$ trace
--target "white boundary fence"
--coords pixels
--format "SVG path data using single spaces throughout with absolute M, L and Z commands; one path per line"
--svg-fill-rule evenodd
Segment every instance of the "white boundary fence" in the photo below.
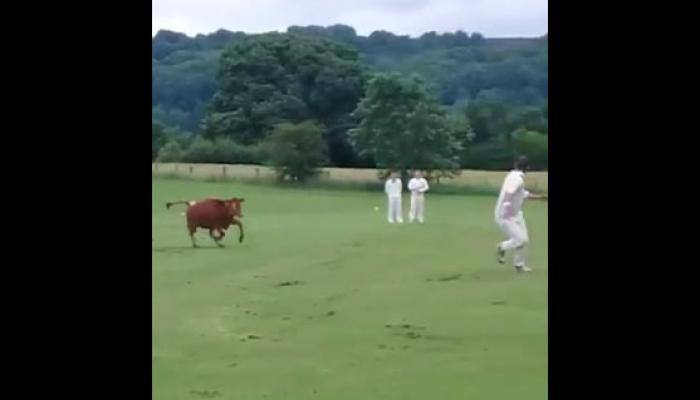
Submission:
M 275 177 L 274 172 L 271 168 L 265 166 L 232 164 L 198 164 L 176 163 L 152 163 L 152 176 L 176 176 L 184 178 L 211 178 L 216 177 L 254 179 L 267 179 Z M 500 171 L 463 170 L 456 178 L 440 178 L 440 185 L 450 185 L 489 187 L 497 188 L 501 185 L 506 172 Z M 373 182 L 378 182 L 378 169 L 328 168 L 322 168 L 321 179 L 333 181 L 362 183 Z M 548 188 L 548 172 L 531 172 L 526 175 L 526 185 L 533 190 L 547 192 Z

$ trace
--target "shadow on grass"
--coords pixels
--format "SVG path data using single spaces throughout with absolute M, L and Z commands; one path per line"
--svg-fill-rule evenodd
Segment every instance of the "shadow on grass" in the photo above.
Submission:
M 228 247 L 220 247 L 215 245 L 209 246 L 201 246 L 195 247 L 189 246 L 164 246 L 152 247 L 152 252 L 163 253 L 181 253 L 189 251 L 219 250 L 224 250 Z

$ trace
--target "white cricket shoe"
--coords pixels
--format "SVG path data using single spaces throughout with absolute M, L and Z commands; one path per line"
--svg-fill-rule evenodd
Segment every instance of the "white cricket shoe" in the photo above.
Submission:
M 521 272 L 531 272 L 532 270 L 532 269 L 526 266 L 515 266 L 516 271 Z

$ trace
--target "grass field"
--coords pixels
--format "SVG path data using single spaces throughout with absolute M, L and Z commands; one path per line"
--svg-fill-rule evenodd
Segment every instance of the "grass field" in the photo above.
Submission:
M 428 196 L 425 225 L 387 225 L 383 193 L 292 189 L 237 184 L 155 179 L 153 186 L 153 398 L 158 400 L 210 398 L 225 399 L 320 399 L 343 400 L 374 399 L 416 399 L 542 400 L 547 398 L 547 204 L 532 202 L 524 207 L 532 242 L 530 254 L 532 274 L 517 274 L 509 267 L 495 263 L 494 246 L 502 238 L 492 221 L 495 198 L 488 196 Z M 244 196 L 245 241 L 239 245 L 235 226 L 228 232 L 223 249 L 217 248 L 204 230 L 197 236 L 201 248 L 191 248 L 181 208 L 165 210 L 164 202 L 208 197 Z

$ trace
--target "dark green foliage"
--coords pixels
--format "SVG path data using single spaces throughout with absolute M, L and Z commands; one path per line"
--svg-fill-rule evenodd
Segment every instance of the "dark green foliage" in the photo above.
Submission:
M 505 104 L 499 102 L 487 101 L 476 101 L 469 104 L 465 110 L 466 117 L 469 121 L 474 132 L 474 143 L 480 143 L 485 142 L 504 134 L 508 133 L 512 130 L 509 121 L 508 113 L 509 109 Z
M 176 128 L 168 127 L 154 120 L 152 122 L 152 160 L 156 160 L 159 156 L 161 150 L 168 142 L 176 142 L 180 148 L 186 147 L 191 139 L 192 135 L 189 133 Z
M 269 154 L 270 162 L 277 172 L 278 176 L 281 180 L 289 178 L 295 181 L 304 181 L 316 175 L 319 169 L 327 160 L 327 146 L 323 138 L 324 128 L 314 121 L 305 121 L 299 124 L 287 123 L 282 123 L 275 126 L 273 132 L 265 141 L 265 146 Z
M 452 114 L 448 116 L 448 122 L 453 138 L 458 145 L 456 152 L 459 164 L 460 167 L 466 163 L 468 159 L 470 149 L 475 138 L 475 132 L 470 122 L 463 113 L 459 114 Z M 439 176 L 445 176 L 444 175 L 437 175 Z
M 167 142 L 167 140 L 163 131 L 164 128 L 162 124 L 152 121 L 152 160 L 155 160 L 161 147 Z
M 193 39 L 175 32 L 161 31 L 152 39 L 152 96 L 153 118 L 170 126 L 178 126 L 183 129 L 196 132 L 204 116 L 205 106 L 210 100 L 217 88 L 216 71 L 222 48 L 246 36 L 242 33 L 235 33 L 222 30 L 210 35 L 199 35 Z
M 463 158 L 462 167 L 468 169 L 505 170 L 513 168 L 515 158 L 519 155 L 527 155 L 530 161 L 531 169 L 536 170 L 546 170 L 548 166 L 548 144 L 547 135 L 538 132 L 522 130 L 514 131 L 509 140 L 505 138 L 496 138 L 470 146 Z
M 246 146 L 238 144 L 227 138 L 220 138 L 213 140 L 209 140 L 199 137 L 193 140 L 186 138 L 169 137 L 165 145 L 160 148 L 157 158 L 159 162 L 215 163 L 234 164 L 263 164 L 269 158 L 265 148 L 259 145 L 253 146 Z
M 494 139 L 489 141 L 473 144 L 468 150 L 466 154 L 463 158 L 463 162 L 462 167 L 466 169 L 506 170 L 513 168 L 514 154 L 513 149 L 503 140 Z
M 361 60 L 380 71 L 416 72 L 435 88 L 444 105 L 462 106 L 485 92 L 481 97 L 500 97 L 503 102 L 537 105 L 547 101 L 547 38 L 501 39 L 486 39 L 478 33 L 467 34 L 463 32 L 439 34 L 429 32 L 416 39 L 379 30 L 368 36 L 357 36 L 353 28 L 345 25 L 333 25 L 328 27 L 313 26 L 305 27 L 294 26 L 287 29 L 289 33 L 344 43 L 356 49 Z M 215 33 L 191 38 L 174 32 L 162 31 L 153 38 L 153 106 L 160 106 L 164 113 L 176 115 L 180 112 L 195 115 L 190 119 L 180 117 L 182 128 L 192 130 L 200 128 L 192 121 L 199 121 L 203 115 L 201 105 L 209 100 L 217 88 L 215 76 L 219 56 L 226 46 L 239 42 L 251 35 L 221 30 Z
M 171 162 L 181 162 L 185 160 L 185 151 L 180 143 L 174 140 L 170 140 L 163 146 L 160 149 L 157 156 L 157 160 L 164 163 Z
M 547 111 L 546 105 L 541 107 L 537 106 L 509 106 L 501 102 L 490 100 L 479 100 L 471 103 L 464 109 L 465 115 L 474 131 L 476 142 L 483 142 L 499 136 L 508 135 L 517 129 L 522 129 L 535 130 L 546 134 L 548 130 Z
M 548 162 L 547 143 L 548 122 L 547 117 L 547 106 L 519 106 L 509 107 L 505 104 L 493 101 L 477 101 L 466 106 L 464 114 L 473 129 L 473 145 L 469 147 L 467 151 L 462 153 L 461 161 L 462 167 L 474 169 L 508 169 L 512 167 L 513 160 L 516 154 L 526 154 L 532 159 L 532 168 L 541 169 L 547 169 Z
M 364 91 L 365 64 L 371 72 L 397 72 L 404 75 L 417 74 L 424 80 L 427 89 L 442 105 L 467 118 L 474 133 L 473 146 L 459 156 L 462 164 L 481 168 L 511 164 L 514 131 L 525 130 L 547 134 L 548 46 L 547 36 L 540 38 L 485 38 L 477 33 L 426 33 L 417 39 L 377 30 L 368 36 L 358 36 L 352 27 L 344 25 L 290 27 L 285 34 L 252 35 L 222 30 L 192 38 L 175 32 L 161 31 L 152 40 L 153 86 L 153 119 L 162 125 L 196 133 L 207 127 L 207 137 L 227 136 L 243 144 L 256 143 L 264 138 L 276 123 L 285 121 L 298 122 L 311 117 L 326 126 L 325 138 L 331 165 L 373 167 L 372 160 L 358 156 L 347 140 L 347 131 L 360 123 L 349 115 Z M 217 80 L 219 65 L 226 65 L 224 76 L 227 88 L 223 88 Z M 155 134 L 153 155 L 166 142 Z M 214 96 L 217 91 L 236 95 Z M 227 47 L 228 57 L 220 57 Z
M 228 138 L 217 138 L 213 140 L 205 139 L 200 137 L 193 142 L 185 151 L 183 161 L 193 163 L 212 163 L 235 164 L 261 164 L 265 162 L 267 158 L 267 154 L 261 146 L 253 145 L 247 146 L 239 144 Z
M 214 142 L 203 138 L 198 138 L 191 144 L 187 150 L 183 161 L 194 163 L 215 163 L 222 162 L 222 160 L 228 158 L 226 154 L 219 149 Z
M 548 165 L 548 137 L 540 132 L 523 130 L 519 130 L 513 134 L 513 146 L 518 154 L 523 154 L 528 156 L 532 168 L 535 169 L 546 170 Z
M 235 44 L 222 54 L 218 76 L 219 89 L 213 97 L 210 109 L 204 121 L 204 136 L 209 138 L 218 137 L 229 137 L 240 143 L 247 144 L 259 143 L 269 134 L 274 126 L 283 122 L 298 123 L 308 119 L 315 119 L 328 127 L 326 139 L 331 149 L 331 161 L 337 165 L 351 165 L 353 155 L 345 139 L 345 132 L 352 123 L 349 116 L 363 93 L 364 79 L 356 51 L 346 45 L 300 36 L 274 33 L 250 36 Z

